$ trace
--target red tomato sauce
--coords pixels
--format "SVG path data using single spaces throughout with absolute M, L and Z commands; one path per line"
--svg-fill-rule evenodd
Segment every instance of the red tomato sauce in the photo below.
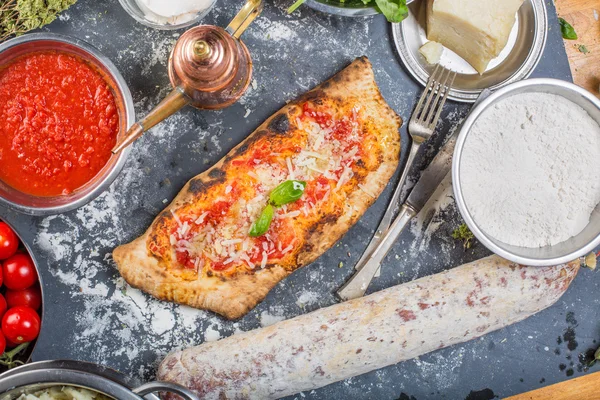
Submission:
M 109 160 L 119 129 L 119 117 L 115 99 L 107 82 L 95 68 L 78 57 L 58 52 L 43 51 L 25 55 L 0 69 L 0 179 L 17 190 L 37 196 L 52 196 L 69 194 L 91 180 Z

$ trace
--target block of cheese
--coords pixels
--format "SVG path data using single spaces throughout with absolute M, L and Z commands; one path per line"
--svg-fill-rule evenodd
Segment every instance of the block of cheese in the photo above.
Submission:
M 516 21 L 516 14 L 525 0 L 427 0 L 427 39 L 440 43 L 456 53 L 463 58 L 481 74 L 485 72 L 490 61 L 499 55 L 507 43 L 511 31 Z

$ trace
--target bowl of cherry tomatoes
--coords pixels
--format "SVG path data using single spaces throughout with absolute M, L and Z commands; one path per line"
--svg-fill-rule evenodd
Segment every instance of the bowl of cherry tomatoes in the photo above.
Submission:
M 41 328 L 42 294 L 37 268 L 34 261 L 14 230 L 7 223 L 0 221 L 0 372 L 22 364 L 29 359 Z

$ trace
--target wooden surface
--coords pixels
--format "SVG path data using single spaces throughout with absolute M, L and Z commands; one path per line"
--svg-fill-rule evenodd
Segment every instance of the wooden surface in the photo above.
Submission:
M 565 40 L 565 45 L 569 59 L 574 82 L 590 91 L 599 97 L 600 73 L 600 0 L 555 0 L 555 2 L 559 15 L 573 26 L 578 35 L 578 40 Z M 585 45 L 589 52 L 585 54 L 579 50 L 579 45 Z
M 590 374 L 529 392 L 507 398 L 504 400 L 600 400 L 600 372 Z

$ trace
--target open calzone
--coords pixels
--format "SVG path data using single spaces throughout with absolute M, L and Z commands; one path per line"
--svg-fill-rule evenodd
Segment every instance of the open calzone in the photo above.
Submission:
M 402 121 L 384 101 L 376 85 L 370 62 L 363 56 L 328 81 L 285 106 L 214 166 L 189 181 L 173 201 L 154 221 L 145 234 L 132 242 L 115 249 L 113 255 L 120 272 L 128 283 L 158 298 L 216 312 L 230 319 L 241 317 L 261 301 L 275 284 L 295 270 L 312 262 L 334 244 L 362 215 L 382 191 L 397 167 L 400 150 L 399 130 Z

